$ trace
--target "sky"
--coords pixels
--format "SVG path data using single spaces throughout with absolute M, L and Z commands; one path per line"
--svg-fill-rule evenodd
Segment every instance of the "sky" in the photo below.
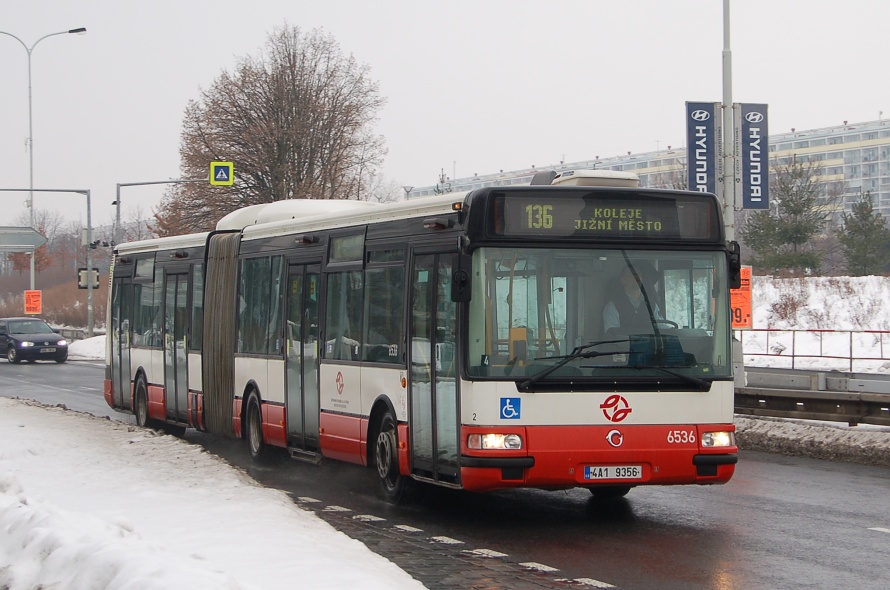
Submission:
M 15 590 L 43 587 L 160 590 L 177 587 L 199 590 L 289 589 L 297 578 L 308 588 L 351 588 L 396 590 L 424 587 L 401 569 L 299 507 L 283 492 L 264 488 L 196 445 L 154 431 L 55 407 L 0 397 L 0 531 L 0 587 Z M 887 329 L 890 324 L 890 306 L 868 304 L 870 300 L 885 301 L 890 278 L 874 277 L 846 280 L 806 279 L 796 291 L 802 302 L 797 314 L 781 319 L 774 316 L 781 294 L 793 291 L 787 283 L 754 277 L 755 328 L 818 329 L 814 322 L 826 309 L 840 311 L 836 326 L 853 325 L 856 317 Z M 811 449 L 824 445 L 840 445 L 867 453 L 890 452 L 890 428 L 735 417 L 737 429 L 774 437 L 788 444 L 799 441 Z M 69 359 L 101 361 L 105 355 L 104 338 L 98 337 L 71 343 Z M 746 357 L 746 365 L 765 366 L 763 357 Z M 196 513 L 206 514 L 200 527 L 190 526 Z M 268 560 L 268 554 L 288 553 L 289 559 Z M 234 531 L 251 543 L 235 543 Z M 829 355 L 844 352 L 828 348 Z
M 722 100 L 723 3 L 718 0 L 455 0 L 435 3 L 412 0 L 256 0 L 248 5 L 232 0 L 154 0 L 35 0 L 0 3 L 0 30 L 18 37 L 0 36 L 0 189 L 29 187 L 27 47 L 31 47 L 34 188 L 90 190 L 92 224 L 98 227 L 114 220 L 116 185 L 179 179 L 179 137 L 184 108 L 243 57 L 258 56 L 271 31 L 286 24 L 331 33 L 345 53 L 368 66 L 386 103 L 375 126 L 389 150 L 380 173 L 397 186 L 433 186 L 442 172 L 454 178 L 684 145 L 684 102 Z M 890 106 L 879 68 L 888 55 L 883 26 L 890 18 L 890 4 L 863 0 L 737 0 L 730 5 L 733 101 L 769 104 L 771 133 L 878 119 Z M 166 185 L 122 187 L 122 218 L 147 217 L 157 205 Z M 72 222 L 86 223 L 86 198 L 74 193 L 35 193 L 35 210 L 57 210 Z M 27 193 L 0 192 L 0 226 L 27 219 Z M 59 35 L 38 41 L 43 35 L 86 26 L 86 35 Z

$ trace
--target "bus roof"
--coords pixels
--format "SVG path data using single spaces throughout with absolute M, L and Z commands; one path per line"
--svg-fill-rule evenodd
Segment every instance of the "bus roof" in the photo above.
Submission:
M 324 229 L 334 229 L 362 223 L 373 223 L 428 215 L 454 212 L 453 203 L 463 203 L 468 192 L 461 192 L 414 199 L 383 205 L 333 211 L 327 210 L 323 213 L 306 217 L 295 217 L 244 227 L 243 236 L 245 240 L 275 235 Z M 329 204 L 333 201 L 320 201 Z
M 229 213 L 220 219 L 216 226 L 216 230 L 241 230 L 248 226 L 262 224 L 277 221 L 301 219 L 329 214 L 341 215 L 359 211 L 366 211 L 380 206 L 380 204 L 366 201 L 344 200 L 289 199 L 275 202 L 247 206 Z
M 572 170 L 561 172 L 552 180 L 551 184 L 555 186 L 599 186 L 622 187 L 636 188 L 640 186 L 639 176 L 634 173 L 610 170 L 588 170 Z
M 205 245 L 209 232 L 196 233 L 142 240 L 124 243 L 117 245 L 115 249 L 117 253 L 122 255 L 129 253 L 192 247 L 199 247 Z

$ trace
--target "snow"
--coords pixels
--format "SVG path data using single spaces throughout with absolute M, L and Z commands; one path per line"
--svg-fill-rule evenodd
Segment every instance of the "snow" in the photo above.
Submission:
M 890 368 L 890 324 L 890 308 L 885 304 L 890 298 L 890 277 L 877 276 L 855 277 L 811 277 L 792 279 L 776 279 L 755 276 L 752 281 L 753 331 L 740 331 L 745 355 L 745 366 L 788 368 L 793 368 L 889 374 Z M 769 329 L 773 332 L 758 332 L 757 329 Z
M 297 506 L 283 492 L 263 488 L 243 473 L 195 445 L 151 430 L 29 401 L 0 397 L 0 589 L 15 590 L 38 588 L 149 590 L 179 587 L 194 589 L 359 588 L 422 588 L 421 584 L 392 563 Z M 843 280 L 825 278 L 781 281 L 754 277 L 755 328 L 890 330 L 890 309 L 883 305 L 890 295 L 890 278 L 878 277 Z M 740 417 L 736 418 L 739 439 L 781 452 L 839 460 L 863 460 L 890 458 L 890 428 Z M 69 359 L 103 362 L 106 340 L 99 336 L 70 344 Z M 746 363 L 760 363 L 773 357 L 746 356 Z
M 97 589 L 261 589 L 322 588 L 404 589 L 424 587 L 399 568 L 305 510 L 299 509 L 285 493 L 265 488 L 196 445 L 155 431 L 28 401 L 0 397 L 0 589 L 21 590 L 36 588 Z

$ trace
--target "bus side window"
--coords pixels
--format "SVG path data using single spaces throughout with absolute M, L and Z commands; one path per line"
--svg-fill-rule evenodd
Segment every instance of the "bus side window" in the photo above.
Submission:
M 405 300 L 404 277 L 405 272 L 403 266 L 369 269 L 366 274 L 364 346 L 363 360 L 371 362 L 396 363 L 401 361 L 402 343 L 404 336 L 404 314 Z
M 361 347 L 361 319 L 363 303 L 363 271 L 348 271 L 328 274 L 328 280 L 324 358 L 331 360 L 358 360 Z

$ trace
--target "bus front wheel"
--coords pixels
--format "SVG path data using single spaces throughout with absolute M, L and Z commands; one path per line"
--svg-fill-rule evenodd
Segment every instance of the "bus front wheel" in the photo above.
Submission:
M 383 494 L 388 501 L 396 503 L 401 499 L 407 484 L 407 479 L 400 474 L 399 469 L 396 422 L 391 412 L 387 410 L 381 418 L 375 449 L 375 460 Z

